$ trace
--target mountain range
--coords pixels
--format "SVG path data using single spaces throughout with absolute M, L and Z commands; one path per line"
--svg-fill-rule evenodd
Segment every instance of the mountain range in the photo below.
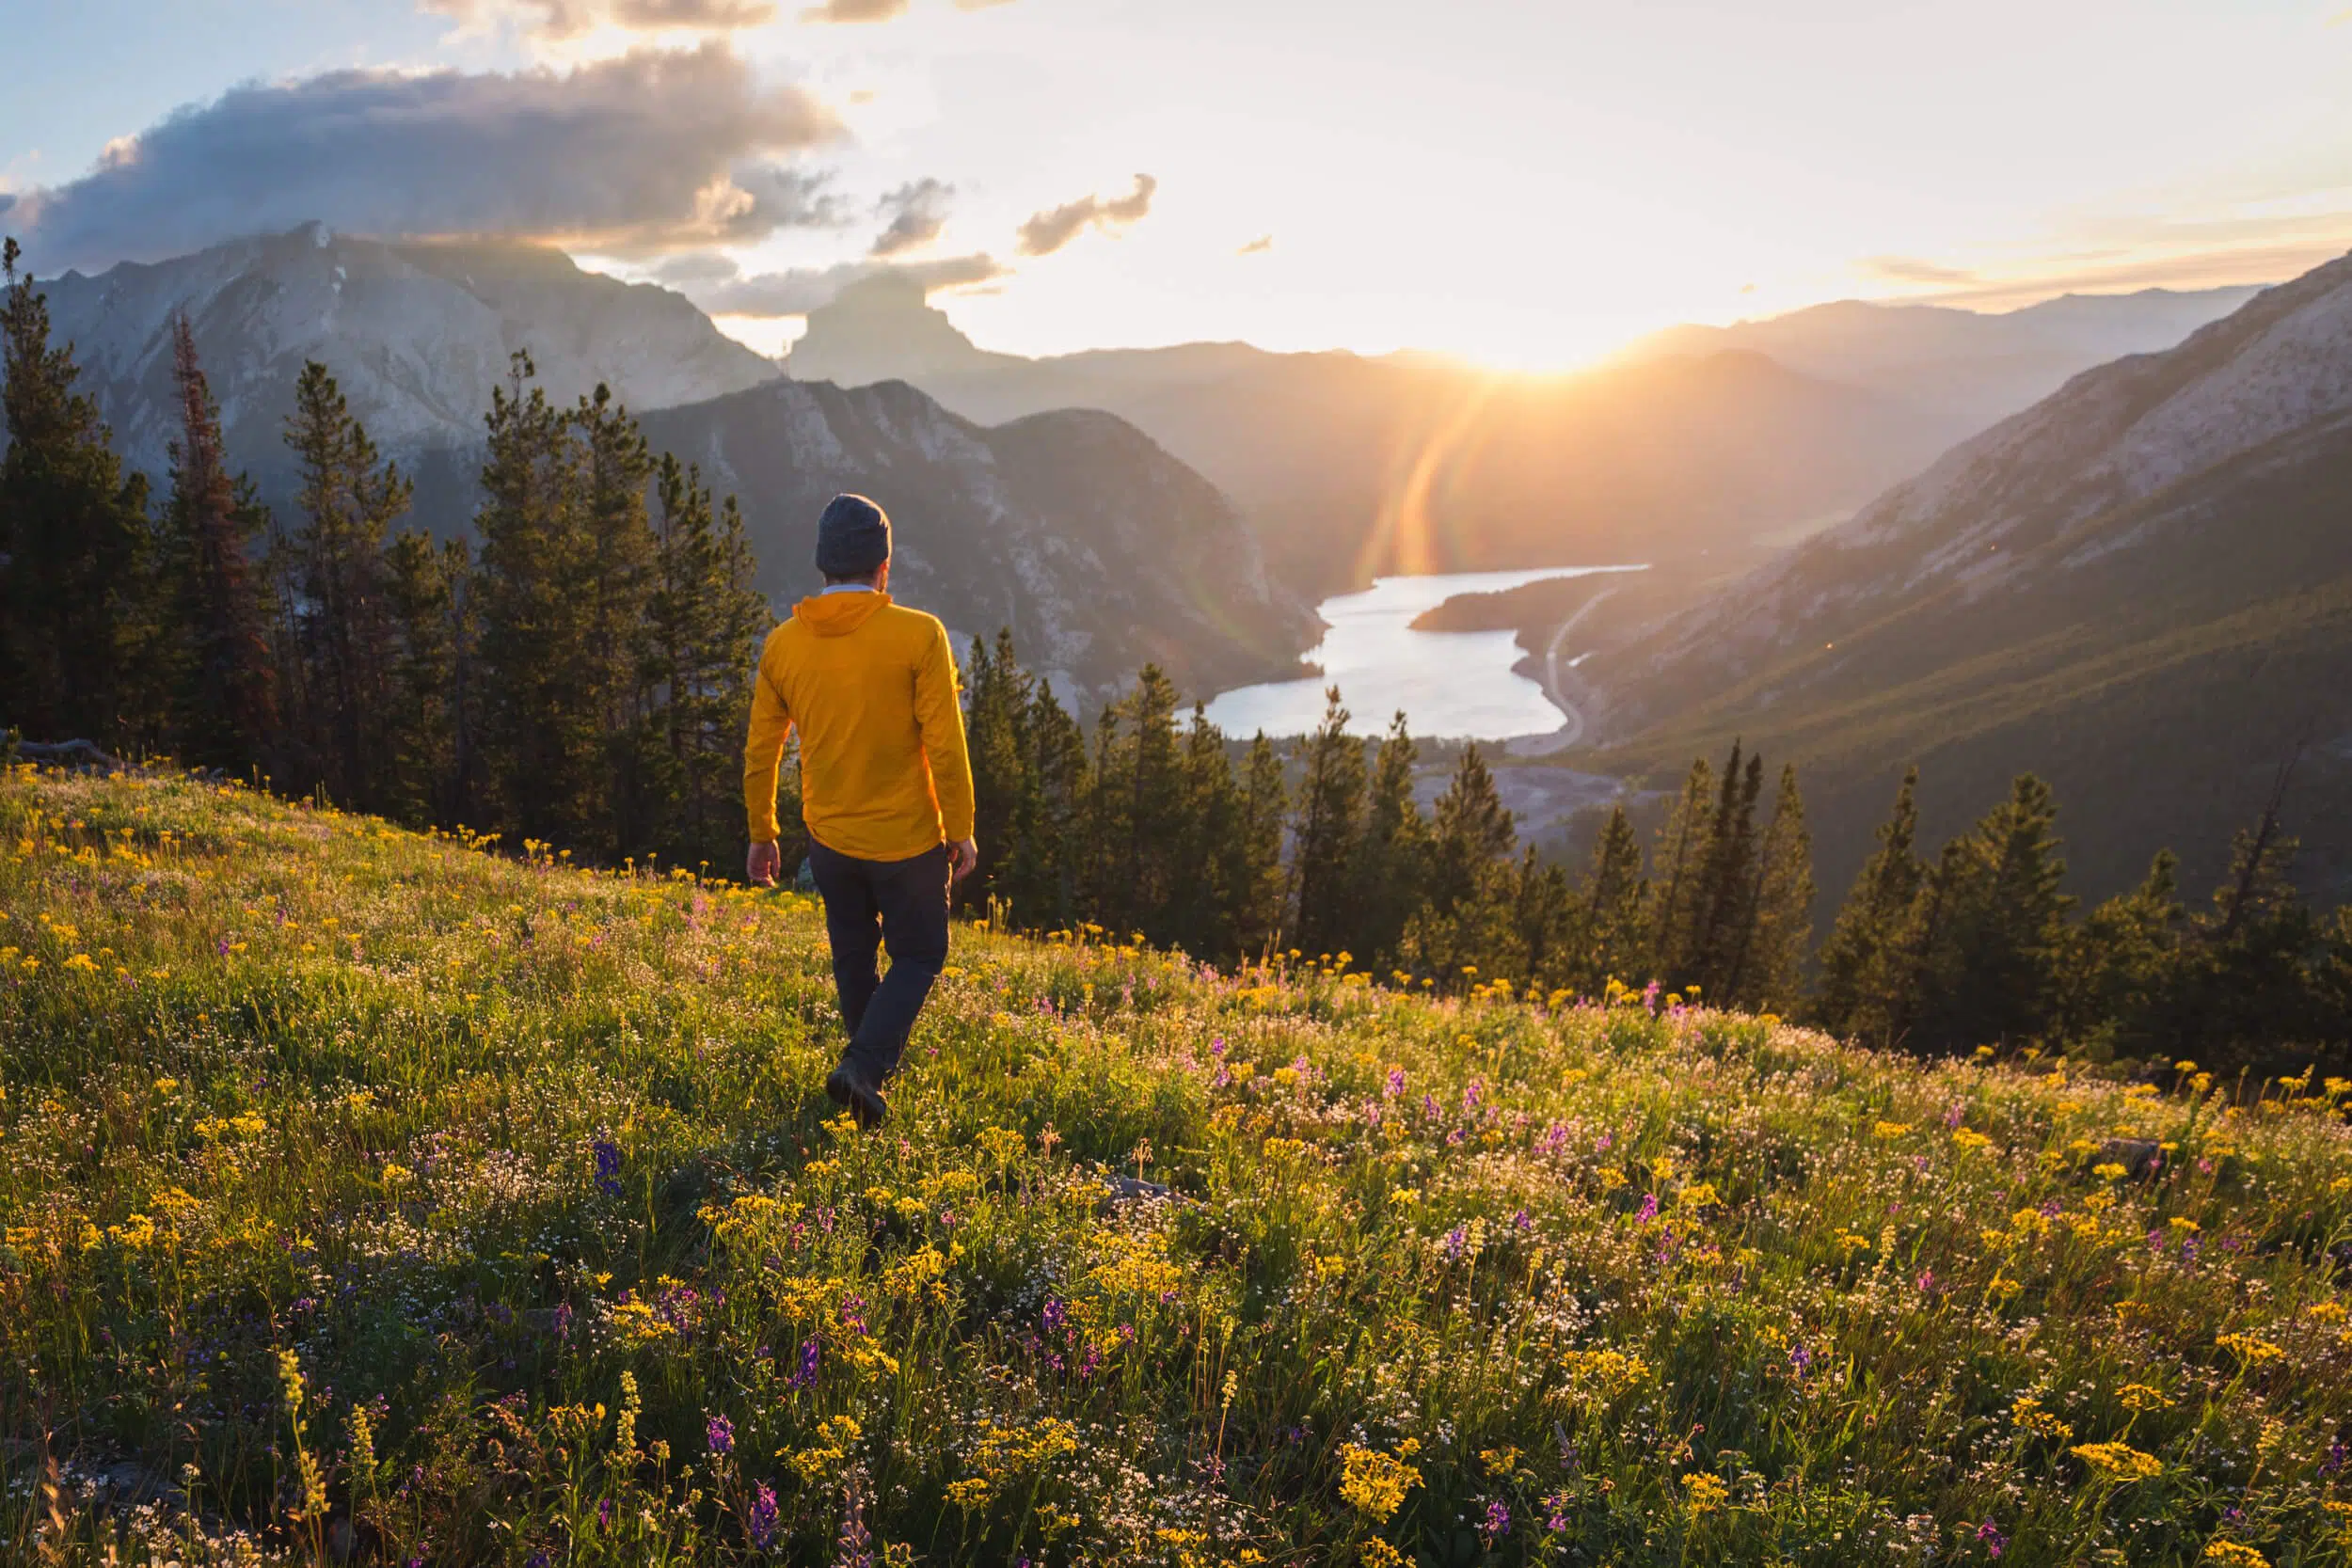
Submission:
M 2296 759 L 2287 819 L 2306 836 L 2305 881 L 2340 887 L 2352 869 L 2352 257 L 2259 293 L 2169 351 L 2117 358 L 1968 441 L 1859 513 L 1707 597 L 1596 652 L 1577 672 L 1604 766 L 1663 775 L 1740 737 L 1804 768 L 1830 878 L 1851 871 L 1905 763 L 1921 764 L 1923 819 L 1944 832 L 2000 797 L 2010 774 L 2030 768 L 2054 783 L 2072 859 L 2086 886 L 2106 892 L 2134 881 L 2157 845 L 2178 848 L 2190 886 L 2219 874 L 2232 832 L 2258 816 L 2284 764 Z
M 815 314 L 787 362 L 793 376 L 845 384 L 907 378 L 970 419 L 988 424 L 1051 408 L 1086 405 L 1119 413 L 1226 490 L 1250 523 L 1276 572 L 1312 596 L 1359 585 L 1377 573 L 1662 560 L 1785 539 L 1842 516 L 1971 434 L 2116 354 L 2164 347 L 2244 300 L 2245 290 L 2070 298 L 2006 315 L 1851 302 L 1772 321 L 1661 334 L 1601 368 L 1558 376 L 1501 376 L 1422 356 L 1268 353 L 1240 342 L 1090 352 L 1034 360 L 978 349 L 909 281 L 885 276 L 853 286 Z
M 701 464 L 718 489 L 738 494 L 758 555 L 758 583 L 781 608 L 814 583 L 807 530 L 826 499 L 840 489 L 870 489 L 898 519 L 904 589 L 966 636 L 1013 626 L 1027 658 L 1050 672 L 1067 698 L 1091 705 L 1155 658 L 1190 692 L 1290 673 L 1318 630 L 1311 609 L 1265 573 L 1252 537 L 1216 489 L 1111 416 L 1069 411 L 983 432 L 904 384 L 844 391 L 787 381 L 776 365 L 726 337 L 680 294 L 585 272 L 555 249 L 510 244 L 392 244 L 344 236 L 314 223 L 282 235 L 234 242 L 166 262 L 44 279 L 55 338 L 68 341 L 129 462 L 162 480 L 176 430 L 169 324 L 184 311 L 222 415 L 229 454 L 280 509 L 291 507 L 295 483 L 281 434 L 304 361 L 325 362 L 373 437 L 418 481 L 411 519 L 437 533 L 460 531 L 476 506 L 484 416 L 516 350 L 527 350 L 550 398 L 564 404 L 604 382 L 642 416 L 654 445 Z

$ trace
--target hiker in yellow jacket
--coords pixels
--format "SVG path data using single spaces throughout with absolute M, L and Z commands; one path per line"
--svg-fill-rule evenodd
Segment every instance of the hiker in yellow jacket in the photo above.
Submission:
M 799 729 L 803 811 L 812 871 L 824 905 L 837 992 L 850 1041 L 824 1087 L 865 1126 L 877 1125 L 888 1112 L 881 1087 L 896 1069 L 917 1015 L 946 960 L 950 889 L 977 863 L 973 790 L 952 654 L 943 624 L 929 614 L 895 605 L 887 592 L 891 526 L 879 505 L 847 493 L 829 502 L 818 522 L 816 563 L 827 585 L 770 634 L 759 660 L 745 752 L 744 785 L 751 842 L 746 870 L 754 884 L 771 884 L 782 868 L 775 804 L 781 756 L 790 730 Z M 878 948 L 889 952 L 890 974 L 878 976 Z

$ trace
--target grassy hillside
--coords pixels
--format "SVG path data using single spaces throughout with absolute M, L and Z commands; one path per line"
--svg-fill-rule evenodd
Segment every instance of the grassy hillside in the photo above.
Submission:
M 0 1558 L 216 1561 L 241 1551 L 388 1562 L 1249 1562 L 2343 1563 L 2351 1548 L 2352 1153 L 2340 1085 L 2122 1086 L 2022 1060 L 1920 1067 L 1761 1020 L 1652 1002 L 1404 997 L 1309 965 L 1225 978 L 1101 939 L 1029 943 L 969 930 L 914 1044 L 891 1126 L 861 1137 L 816 1092 L 836 1045 L 819 919 L 806 901 L 656 876 L 592 876 L 191 782 L 17 774 L 0 782 Z M 1173 1196 L 1120 1200 L 1107 1179 L 1142 1175 Z

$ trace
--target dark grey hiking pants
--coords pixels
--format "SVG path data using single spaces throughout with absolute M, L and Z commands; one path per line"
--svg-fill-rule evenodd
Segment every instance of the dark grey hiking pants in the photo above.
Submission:
M 839 854 L 811 840 L 808 857 L 824 907 L 839 1004 L 850 1041 L 845 1055 L 866 1070 L 877 1085 L 896 1070 L 917 1015 L 945 965 L 948 948 L 949 862 L 945 844 L 907 860 L 878 863 Z M 886 949 L 892 964 L 886 977 L 878 974 L 877 953 Z

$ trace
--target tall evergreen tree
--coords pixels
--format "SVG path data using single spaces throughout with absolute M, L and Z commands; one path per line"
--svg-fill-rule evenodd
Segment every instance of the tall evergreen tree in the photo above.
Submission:
M 1139 930 L 1153 941 L 1168 941 L 1168 918 L 1175 904 L 1179 883 L 1189 876 L 1180 859 L 1193 837 L 1185 818 L 1189 794 L 1175 717 L 1178 694 L 1157 665 L 1146 664 L 1121 705 L 1126 716 L 1126 744 L 1120 769 L 1127 797 L 1123 814 L 1126 841 L 1119 855 L 1124 865 L 1118 879 L 1122 908 L 1115 927 L 1123 934 Z
M 1236 827 L 1224 845 L 1225 868 L 1220 881 L 1227 905 L 1225 922 L 1236 952 L 1243 958 L 1264 958 L 1282 942 L 1286 907 L 1282 844 L 1287 807 L 1282 764 L 1272 744 L 1261 730 L 1251 741 L 1239 787 L 1239 810 Z
M 390 527 L 407 509 L 413 487 L 393 465 L 382 460 L 325 366 L 310 361 L 297 382 L 295 410 L 288 420 L 285 439 L 298 462 L 301 528 L 284 548 L 293 592 L 280 594 L 277 612 L 291 619 L 290 660 L 279 660 L 289 727 L 310 768 L 335 800 L 368 810 L 388 810 L 396 630 L 390 600 L 387 549 Z
M 1409 924 L 1404 948 L 1413 964 L 1443 988 L 1462 982 L 1467 965 L 1492 980 L 1499 963 L 1517 965 L 1521 949 L 1511 932 L 1518 892 L 1510 858 L 1516 847 L 1516 830 L 1478 747 L 1467 745 L 1446 791 L 1438 801 L 1431 824 L 1426 901 Z
M 976 837 L 981 850 L 978 865 L 959 888 L 960 897 L 970 908 L 1009 898 L 1019 864 L 1034 850 L 1021 806 L 1033 786 L 1031 748 L 1027 732 L 1034 682 L 1018 665 L 1009 627 L 999 630 L 993 650 L 982 639 L 974 639 L 966 672 L 966 736 L 974 780 Z
M 1588 940 L 1581 967 L 1572 972 L 1569 983 L 1584 994 L 1599 996 L 1613 978 L 1636 989 L 1645 980 L 1645 962 L 1648 885 L 1643 876 L 1640 842 L 1622 804 L 1616 804 L 1597 837 L 1581 900 L 1589 914 Z
M 184 641 L 178 652 L 173 726 L 183 756 L 202 764 L 239 769 L 274 763 L 278 725 L 275 675 L 267 635 L 268 603 L 253 556 L 267 520 L 250 486 L 228 472 L 217 410 L 198 357 L 190 325 L 183 314 L 173 323 L 174 379 L 183 431 L 171 451 L 171 489 L 165 519 L 164 573 L 169 588 L 173 625 Z
M 162 740 L 164 694 L 141 676 L 156 647 L 158 609 L 150 588 L 148 495 L 144 477 L 124 474 L 94 400 L 73 389 L 79 373 L 70 346 L 51 347 L 47 304 L 29 273 L 19 273 L 20 248 L 12 238 L 0 243 L 0 412 L 8 440 L 0 457 L 0 723 L 37 738 L 86 737 L 115 746 L 149 745 Z
M 658 509 L 652 531 L 652 593 L 644 606 L 648 746 L 641 746 L 651 827 L 634 836 L 627 850 L 650 849 L 679 864 L 723 863 L 740 837 L 740 753 L 757 654 L 772 619 L 767 601 L 751 585 L 755 565 L 733 496 L 715 509 L 698 470 L 663 454 L 655 483 Z
M 1783 766 L 1774 808 L 1756 858 L 1754 891 L 1747 899 L 1745 920 L 1732 949 L 1721 1001 L 1757 1012 L 1794 1013 L 1804 997 L 1804 969 L 1811 946 L 1812 911 L 1816 889 L 1812 874 L 1810 838 L 1794 767 Z
M 474 584 L 480 622 L 482 804 L 512 835 L 580 847 L 598 845 L 612 795 L 601 699 L 612 649 L 591 647 L 598 600 L 579 591 L 590 576 L 587 483 L 567 419 L 531 380 L 535 372 L 527 353 L 514 355 L 508 387 L 493 390 L 476 532 L 481 542 Z
M 1355 877 L 1350 901 L 1354 920 L 1342 944 L 1374 970 L 1392 962 L 1406 927 L 1422 901 L 1428 848 L 1427 825 L 1412 794 L 1418 750 L 1407 730 L 1406 715 L 1399 710 L 1375 756 L 1360 846 L 1353 863 Z
M 1705 869 L 1712 851 L 1716 805 L 1712 769 L 1704 757 L 1694 758 L 1680 793 L 1661 828 L 1653 863 L 1655 884 L 1650 904 L 1650 922 L 1645 946 L 1650 976 L 1678 984 L 1692 961 L 1704 905 Z
M 1296 800 L 1293 879 L 1295 890 L 1294 943 L 1308 956 L 1327 956 L 1346 948 L 1355 923 L 1349 899 L 1354 889 L 1353 863 L 1363 832 L 1365 791 L 1364 746 L 1345 729 L 1350 717 L 1335 686 L 1327 690 L 1325 719 L 1306 746 L 1305 768 Z
M 383 791 L 387 811 L 405 821 L 453 827 L 466 822 L 476 807 L 470 785 L 470 679 L 474 637 L 469 610 L 469 550 L 461 539 L 438 546 L 419 531 L 405 530 L 386 547 L 386 607 L 396 634 L 384 729 L 388 761 Z
M 1926 966 L 1925 984 L 1912 1035 L 1915 1044 L 1931 1051 L 2021 1041 L 2044 1036 L 2055 1020 L 2065 917 L 2073 900 L 2061 892 L 2064 866 L 2052 831 L 2056 811 L 2047 785 L 2028 773 L 2016 779 L 2010 799 L 1986 816 L 1962 845 L 1962 853 L 1939 866 L 1940 919 Z
M 1756 813 L 1761 790 L 1762 766 L 1760 755 L 1749 754 L 1742 765 L 1742 746 L 1736 740 L 1725 766 L 1712 819 L 1712 830 L 1692 904 L 1693 924 L 1681 963 L 1666 976 L 1669 982 L 1711 998 L 1724 997 L 1733 985 L 1738 958 L 1755 918 Z
M 1183 791 L 1167 924 L 1170 941 L 1195 956 L 1229 961 L 1239 954 L 1238 935 L 1230 918 L 1232 904 L 1224 881 L 1231 866 L 1225 847 L 1241 827 L 1242 807 L 1223 732 L 1207 719 L 1205 705 L 1197 701 L 1185 735 L 1182 761 Z
M 1013 838 L 1020 851 L 1007 872 L 1006 890 L 1015 921 L 1024 927 L 1071 928 L 1082 918 L 1089 807 L 1092 793 L 1085 736 L 1077 721 L 1063 708 L 1044 680 L 1033 685 L 1024 728 L 1027 749 Z M 1009 650 L 1009 641 L 999 641 L 1000 657 Z
M 1888 820 L 1877 830 L 1878 847 L 1858 876 L 1820 952 L 1820 985 L 1811 1009 L 1814 1020 L 1835 1034 L 1851 1035 L 1866 1002 L 1866 990 L 1881 968 L 1882 958 L 1899 932 L 1918 895 L 1927 869 L 1915 854 L 1917 768 L 1907 768 Z
M 1532 843 L 1524 850 L 1515 875 L 1512 911 L 1513 948 L 1501 964 L 1498 971 L 1544 990 L 1575 989 L 1575 976 L 1591 943 L 1589 911 L 1571 888 L 1565 868 L 1546 861 Z

